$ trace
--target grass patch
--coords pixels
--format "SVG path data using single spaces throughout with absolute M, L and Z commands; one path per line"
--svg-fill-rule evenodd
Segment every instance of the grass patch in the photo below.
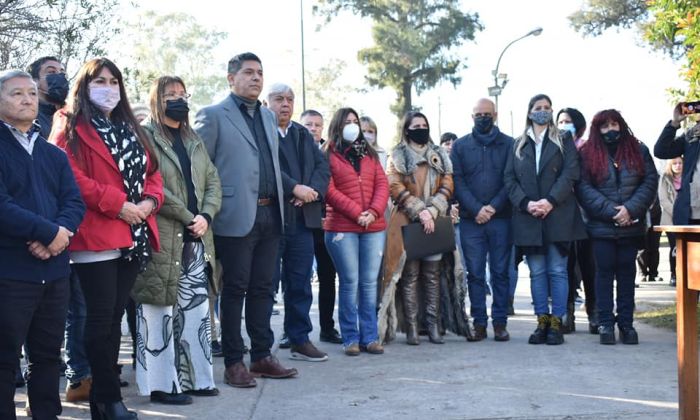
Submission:
M 677 319 L 676 305 L 655 305 L 651 304 L 652 309 L 646 311 L 636 312 L 635 319 L 656 327 L 674 331 L 676 331 L 676 317 Z M 700 334 L 700 312 L 697 313 L 698 319 L 698 329 Z

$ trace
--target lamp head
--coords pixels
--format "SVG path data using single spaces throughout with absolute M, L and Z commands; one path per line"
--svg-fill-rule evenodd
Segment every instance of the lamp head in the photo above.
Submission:
M 537 27 L 528 33 L 527 35 L 538 36 L 543 32 L 543 28 L 541 27 Z

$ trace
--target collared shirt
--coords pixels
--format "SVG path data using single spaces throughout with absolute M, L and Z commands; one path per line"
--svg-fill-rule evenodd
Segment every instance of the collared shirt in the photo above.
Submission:
M 2 122 L 10 131 L 24 149 L 31 155 L 32 155 L 35 142 L 38 137 L 39 137 L 41 128 L 38 123 L 34 121 L 29 131 L 25 133 L 19 130 L 13 126 L 6 122 L 2 121 Z
M 535 144 L 536 169 L 536 173 L 539 174 L 540 168 L 540 160 L 543 142 L 543 141 L 548 130 L 546 129 L 541 132 L 539 136 L 535 136 L 534 130 L 531 125 L 528 129 L 527 133 L 530 138 L 534 140 Z
M 282 129 L 279 125 L 277 128 L 278 132 L 279 133 L 281 138 L 283 138 L 287 136 L 289 129 L 291 125 L 291 121 L 286 127 L 287 128 Z
M 253 136 L 258 148 L 258 155 L 260 172 L 258 194 L 259 198 L 277 198 L 277 187 L 272 154 L 265 131 L 260 108 L 261 104 L 259 100 L 257 102 L 253 116 L 251 117 L 246 103 L 239 97 L 232 93 L 231 96 L 234 102 L 241 112 Z

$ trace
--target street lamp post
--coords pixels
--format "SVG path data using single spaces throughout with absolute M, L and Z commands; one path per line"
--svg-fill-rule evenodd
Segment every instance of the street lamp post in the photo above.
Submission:
M 506 74 L 500 74 L 498 72 L 501 60 L 504 54 L 509 47 L 518 41 L 530 36 L 539 36 L 543 30 L 541 27 L 537 27 L 526 34 L 510 42 L 502 51 L 499 56 L 496 67 L 492 72 L 494 79 L 494 86 L 489 87 L 488 90 L 489 96 L 493 96 L 495 100 L 496 112 L 498 111 L 498 98 L 507 84 L 508 80 Z M 499 78 L 501 81 L 499 84 Z
M 301 57 L 302 89 L 302 110 L 306 110 L 306 95 L 305 72 L 305 63 L 304 40 L 304 24 L 303 15 L 304 13 L 303 0 L 300 0 L 300 22 L 301 26 L 300 30 L 301 34 Z

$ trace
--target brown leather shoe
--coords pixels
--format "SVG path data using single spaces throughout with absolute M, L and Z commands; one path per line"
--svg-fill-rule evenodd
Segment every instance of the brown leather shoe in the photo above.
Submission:
M 467 337 L 467 341 L 474 342 L 481 341 L 487 338 L 487 333 L 486 326 L 476 325 L 474 327 L 474 332 L 471 337 Z
M 92 382 L 92 378 L 89 377 L 82 380 L 76 388 L 69 384 L 66 389 L 66 402 L 72 402 L 89 401 L 89 396 Z
M 361 351 L 366 352 L 370 354 L 382 354 L 384 353 L 384 349 L 382 345 L 377 341 L 374 341 L 366 345 L 361 345 L 360 348 Z
M 358 356 L 360 353 L 360 347 L 358 343 L 351 343 L 351 344 L 344 346 L 344 351 L 347 356 Z
M 243 362 L 237 362 L 237 363 L 227 368 L 224 373 L 224 382 L 231 386 L 241 388 L 247 388 L 254 387 L 257 385 L 256 381 Z
M 494 340 L 497 341 L 509 341 L 510 337 L 505 325 L 495 325 L 493 326 L 494 334 Z
M 296 376 L 298 372 L 296 368 L 285 368 L 281 365 L 276 357 L 271 355 L 250 364 L 251 365 L 250 372 L 254 377 L 261 377 L 277 379 L 288 378 Z

